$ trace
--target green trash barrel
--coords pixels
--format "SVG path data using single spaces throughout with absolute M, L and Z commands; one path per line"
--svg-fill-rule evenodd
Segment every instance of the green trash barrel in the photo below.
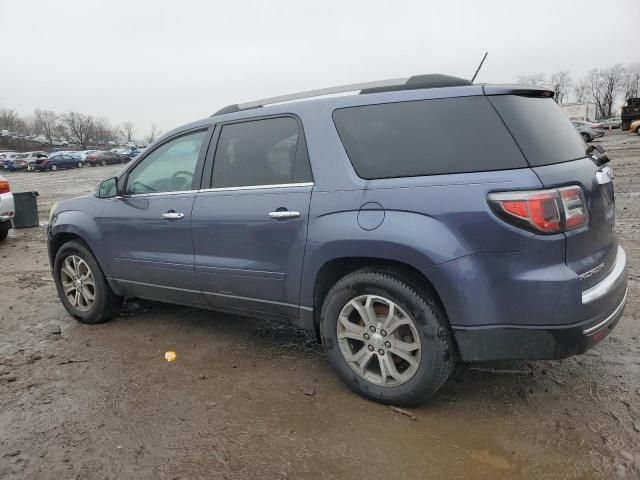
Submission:
M 39 225 L 39 218 L 37 202 L 37 198 L 39 195 L 37 191 L 30 192 L 19 192 L 13 194 L 15 207 L 15 215 L 13 219 L 13 224 L 14 228 L 21 228 L 34 227 Z

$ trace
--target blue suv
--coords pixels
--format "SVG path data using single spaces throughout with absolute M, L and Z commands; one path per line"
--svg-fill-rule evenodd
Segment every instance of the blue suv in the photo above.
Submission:
M 502 85 L 479 85 L 444 75 L 421 76 L 320 90 L 225 107 L 211 117 L 177 128 L 159 139 L 115 177 L 102 182 L 94 195 L 61 202 L 52 208 L 48 231 L 49 256 L 59 296 L 68 312 L 83 323 L 101 323 L 117 313 L 123 297 L 136 297 L 285 321 L 316 332 L 336 373 L 357 393 L 380 402 L 411 406 L 429 398 L 446 382 L 456 362 L 501 359 L 557 359 L 584 352 L 607 335 L 622 315 L 627 295 L 626 257 L 616 238 L 613 176 L 605 155 L 588 148 L 545 88 Z

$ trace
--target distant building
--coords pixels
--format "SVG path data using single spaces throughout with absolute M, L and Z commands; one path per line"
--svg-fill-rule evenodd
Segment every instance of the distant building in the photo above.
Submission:
M 594 121 L 596 116 L 595 104 L 588 102 L 584 103 L 566 103 L 559 105 L 570 120 L 585 121 Z

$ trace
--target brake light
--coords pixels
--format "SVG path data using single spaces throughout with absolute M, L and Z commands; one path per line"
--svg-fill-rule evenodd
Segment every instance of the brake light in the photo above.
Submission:
M 530 230 L 548 234 L 559 233 L 581 227 L 588 222 L 588 214 L 582 188 L 578 186 L 570 186 L 556 189 L 491 193 L 488 197 L 489 204 L 496 214 L 508 222 Z
M 10 191 L 10 185 L 8 181 L 6 180 L 0 180 L 0 194 L 7 193 L 11 192 Z

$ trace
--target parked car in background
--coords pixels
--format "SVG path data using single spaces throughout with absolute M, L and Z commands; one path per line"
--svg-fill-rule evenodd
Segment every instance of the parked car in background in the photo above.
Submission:
M 640 135 L 640 120 L 636 120 L 630 123 L 629 131 L 634 132 Z
M 14 156 L 18 153 L 14 151 L 2 151 L 4 152 L 0 152 L 0 168 L 4 168 L 4 160 L 11 157 L 12 158 L 11 156 Z
M 115 176 L 100 183 L 94 195 L 62 201 L 52 208 L 47 233 L 49 255 L 59 299 L 70 314 L 85 324 L 104 322 L 117 313 L 124 297 L 136 297 L 276 319 L 310 329 L 322 341 L 327 358 L 339 377 L 356 392 L 374 401 L 409 406 L 426 400 L 442 387 L 459 360 L 557 359 L 585 352 L 609 335 L 623 314 L 627 298 L 626 255 L 616 235 L 613 173 L 604 156 L 593 156 L 553 98 L 553 91 L 530 86 L 475 85 L 466 80 L 442 75 L 422 75 L 406 79 L 321 90 L 356 94 L 318 98 L 318 92 L 280 97 L 225 107 L 210 117 L 185 125 L 163 136 Z M 473 127 L 460 135 L 460 118 Z
M 41 171 L 50 170 L 55 171 L 61 169 L 76 168 L 80 168 L 84 166 L 85 162 L 78 157 L 75 157 L 69 153 L 57 153 L 50 156 L 41 158 L 35 161 L 31 166 L 32 169 L 36 171 Z
M 0 159 L 0 167 L 4 169 L 8 169 L 7 167 L 11 164 L 12 164 L 15 158 L 20 153 L 5 153 L 3 157 L 1 158 Z
M 591 122 L 581 121 L 573 121 L 572 123 L 585 142 L 590 142 L 594 139 L 605 135 L 605 131 L 596 124 Z
M 26 152 L 27 155 L 25 159 L 26 159 L 28 165 L 32 164 L 33 163 L 38 159 L 48 156 L 47 152 L 41 151 L 34 151 L 30 152 Z
M 0 177 L 0 241 L 5 240 L 12 225 L 12 219 L 14 215 L 14 202 L 13 195 L 11 192 L 10 185 L 7 179 L 1 176 Z
M 28 163 L 27 158 L 29 155 L 28 151 L 27 153 L 20 153 L 13 155 L 15 156 L 10 156 L 5 159 L 3 163 L 4 169 L 13 171 L 20 170 L 26 170 L 29 164 Z
M 92 149 L 90 150 L 86 150 L 77 152 L 81 155 L 80 156 L 81 160 L 86 160 L 86 156 L 90 154 L 94 153 L 98 150 Z
M 125 163 L 129 159 L 121 157 L 119 154 L 109 151 L 97 151 L 86 156 L 85 163 L 90 166 L 103 165 L 119 163 Z
M 604 129 L 616 129 L 621 128 L 621 126 L 622 122 L 621 117 L 614 117 L 607 119 L 603 119 L 597 122 L 595 122 L 597 126 L 598 126 Z

